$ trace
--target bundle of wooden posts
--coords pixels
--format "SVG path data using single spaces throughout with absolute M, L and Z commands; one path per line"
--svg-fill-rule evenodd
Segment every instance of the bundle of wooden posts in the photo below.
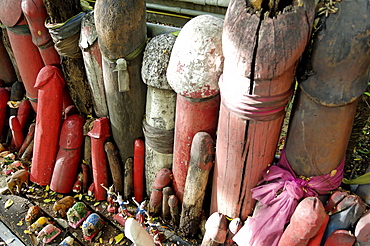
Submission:
M 5 26 L 1 34 L 9 39 L 10 46 L 0 42 L 0 80 L 0 121 L 1 141 L 22 160 L 32 162 L 30 169 L 31 182 L 47 186 L 59 193 L 71 193 L 77 181 L 81 182 L 81 192 L 92 192 L 97 200 L 107 200 L 107 187 L 114 185 L 116 193 L 122 195 L 124 200 L 149 201 L 148 213 L 170 222 L 188 237 L 197 237 L 202 223 L 208 218 L 202 245 L 224 244 L 253 245 L 293 245 L 292 241 L 303 241 L 309 245 L 318 245 L 323 237 L 329 246 L 346 232 L 334 234 L 337 228 L 329 231 L 330 220 L 327 214 L 332 208 L 326 208 L 316 197 L 337 189 L 341 184 L 345 154 L 352 127 L 358 99 L 368 85 L 370 62 L 370 38 L 369 5 L 367 0 L 320 1 L 316 6 L 314 0 L 270 1 L 253 1 L 231 0 L 225 18 L 203 15 L 191 19 L 178 33 L 165 33 L 147 39 L 145 1 L 97 1 L 95 5 L 82 9 L 79 1 L 3 0 L 0 4 L 0 22 Z M 285 146 L 279 162 L 273 165 L 286 108 L 295 94 Z M 347 223 L 347 232 L 353 227 L 364 211 L 361 200 L 356 200 L 342 210 L 331 212 L 338 215 L 349 207 L 356 207 L 356 220 Z M 299 224 L 300 217 L 312 210 L 313 216 Z M 295 92 L 296 77 L 299 86 Z M 355 236 L 361 238 L 364 230 Z M 336 203 L 345 200 L 343 195 Z M 296 223 L 300 230 L 294 231 Z

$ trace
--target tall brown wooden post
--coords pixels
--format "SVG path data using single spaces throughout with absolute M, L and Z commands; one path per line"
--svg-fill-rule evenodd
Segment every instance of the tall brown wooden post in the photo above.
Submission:
M 307 177 L 327 174 L 338 167 L 344 159 L 356 111 L 358 99 L 366 89 L 369 80 L 370 56 L 370 48 L 369 44 L 370 38 L 370 9 L 369 2 L 365 0 L 356 1 L 346 0 L 337 4 L 338 12 L 324 18 L 312 47 L 311 60 L 313 75 L 304 80 L 300 81 L 300 90 L 298 91 L 291 118 L 286 144 L 286 155 L 290 165 L 297 175 L 303 175 Z
M 231 0 L 225 18 L 222 43 L 225 59 L 223 77 L 220 81 L 221 103 L 216 150 L 216 163 L 214 173 L 211 207 L 211 212 L 217 211 L 233 218 L 240 217 L 243 221 L 251 214 L 255 201 L 252 199 L 250 189 L 256 186 L 262 176 L 262 172 L 273 160 L 279 136 L 285 113 L 285 107 L 291 95 L 297 61 L 308 43 L 312 26 L 314 13 L 314 1 L 293 1 L 283 6 L 279 5 L 267 7 L 265 2 L 260 5 L 256 2 L 240 0 Z
M 142 126 L 142 119 L 145 112 L 146 85 L 142 82 L 140 74 L 143 52 L 146 42 L 146 21 L 145 2 L 142 0 L 133 1 L 123 0 L 108 0 L 104 1 L 97 1 L 95 7 L 95 24 L 98 36 L 99 45 L 103 58 L 103 73 L 106 96 L 113 138 L 119 150 L 122 162 L 125 163 L 126 159 L 133 156 L 135 140 L 143 137 Z

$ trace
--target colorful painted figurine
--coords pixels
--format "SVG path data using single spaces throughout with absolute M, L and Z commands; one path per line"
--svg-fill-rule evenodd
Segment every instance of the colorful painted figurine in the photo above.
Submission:
M 83 221 L 82 228 L 83 238 L 88 241 L 91 241 L 103 227 L 105 223 L 99 215 L 95 213 L 91 213 L 93 214 L 90 214 L 84 222 Z
M 118 196 L 117 195 L 115 192 L 114 185 L 111 185 L 109 188 L 109 189 L 103 186 L 103 184 L 102 183 L 103 189 L 104 187 L 107 191 L 107 201 L 109 205 L 108 204 L 107 211 L 110 213 L 117 213 L 118 209 L 116 202 L 120 205 L 120 202 L 118 202 L 114 199 Z M 122 196 L 121 199 L 122 201 Z
M 123 196 L 118 193 L 117 195 L 117 199 L 113 201 L 116 202 L 119 206 L 119 210 L 118 208 L 119 213 L 123 216 L 131 216 L 131 215 L 128 211 L 126 205 L 129 204 L 129 201 L 124 202 L 122 197 Z
M 27 170 L 18 170 L 20 171 L 16 171 L 11 177 L 6 180 L 8 185 L 8 188 L 13 195 L 17 193 L 20 194 L 21 194 L 21 190 L 24 183 L 25 184 L 28 186 L 29 182 L 29 174 Z
M 36 218 L 38 218 L 40 214 L 41 209 L 39 208 L 41 207 L 35 206 L 31 206 L 28 210 L 26 215 L 25 217 L 25 221 L 28 226 L 29 226 L 33 223 L 35 222 Z
M 158 228 L 154 225 L 150 225 L 152 226 L 149 229 L 149 234 L 153 237 L 154 243 L 155 246 L 162 246 L 163 235 L 159 232 Z
M 67 213 L 67 217 L 68 223 L 71 227 L 75 229 L 89 216 L 91 212 L 89 211 L 88 210 L 86 206 L 83 202 L 76 202 L 72 207 L 68 209 Z
M 29 234 L 33 234 L 38 235 L 39 231 L 41 231 L 49 222 L 47 218 L 45 217 L 40 217 L 40 218 L 35 221 L 37 222 L 35 222 L 28 227 L 27 232 Z
M 55 202 L 53 208 L 54 212 L 61 217 L 64 218 L 66 217 L 66 213 L 68 209 L 72 207 L 74 203 L 74 198 L 71 196 L 67 196 Z
M 38 240 L 42 240 L 42 242 L 46 244 L 49 243 L 61 233 L 61 230 L 53 225 L 52 224 L 48 224 L 38 233 L 37 238 Z
M 145 227 L 145 214 L 148 218 L 149 216 L 149 215 L 146 210 L 147 201 L 145 200 L 139 204 L 135 199 L 135 197 L 133 197 L 132 200 L 134 201 L 138 208 L 137 209 L 135 218 L 141 225 Z
M 124 201 L 121 194 L 120 196 L 119 192 L 117 195 L 117 199 L 112 201 L 118 204 L 119 208 L 118 209 L 119 214 L 118 212 L 114 217 L 115 220 L 123 226 L 125 226 L 125 221 L 126 223 L 127 218 L 132 217 L 133 217 L 129 212 L 126 206 L 128 203 L 129 205 L 129 201 L 124 202 Z
M 77 245 L 74 241 L 74 239 L 70 236 L 66 237 L 59 245 L 60 246 L 73 246 Z

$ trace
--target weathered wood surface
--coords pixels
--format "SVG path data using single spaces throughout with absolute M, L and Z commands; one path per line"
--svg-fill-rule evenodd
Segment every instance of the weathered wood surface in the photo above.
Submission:
M 214 141 L 208 133 L 203 132 L 199 132 L 194 135 L 190 155 L 191 156 L 189 165 L 188 174 L 186 179 L 183 203 L 182 204 L 182 209 L 179 229 L 183 232 L 185 236 L 193 238 L 197 235 L 199 226 L 201 219 L 201 213 L 207 184 L 209 175 L 214 163 L 215 155 Z
M 163 168 L 172 168 L 173 156 L 173 133 L 175 125 L 175 116 L 176 94 L 168 83 L 166 75 L 167 68 L 171 53 L 176 37 L 170 33 L 166 33 L 153 37 L 148 43 L 145 49 L 141 71 L 143 82 L 148 85 L 146 103 L 146 110 L 145 119 L 143 123 L 143 128 L 146 146 L 145 153 L 145 166 L 146 192 L 149 196 L 151 192 L 151 187 L 157 172 Z
M 370 28 L 370 7 L 368 1 L 364 0 L 358 1 L 348 0 L 336 4 L 335 7 L 339 9 L 336 14 L 331 14 L 319 24 L 320 29 L 317 32 L 317 36 L 313 42 L 310 62 L 313 75 L 299 82 L 302 89 L 311 99 L 320 104 L 331 107 L 343 106 L 356 101 L 366 89 L 369 80 L 370 54 L 369 40 L 370 36 L 369 32 Z
M 106 92 L 107 102 L 110 118 L 112 130 L 112 135 L 116 144 L 120 151 L 120 157 L 124 163 L 128 157 L 132 157 L 134 152 L 134 140 L 143 136 L 142 127 L 142 120 L 145 110 L 146 86 L 141 80 L 139 71 L 140 71 L 142 56 L 139 56 L 130 62 L 130 66 L 128 68 L 130 75 L 131 83 L 129 92 L 118 92 L 118 82 L 117 73 L 112 71 L 116 68 L 115 63 L 110 63 L 103 58 L 103 66 L 104 80 Z
M 170 196 L 174 194 L 173 191 L 174 190 L 170 187 L 164 187 L 163 190 L 162 210 L 162 218 L 166 221 L 170 221 L 171 219 L 171 214 L 169 205 L 168 201 Z
M 297 94 L 296 105 L 293 109 L 286 144 L 286 152 L 288 161 L 295 172 L 299 175 L 309 176 L 327 174 L 338 167 L 343 160 L 352 129 L 358 99 L 366 88 L 370 77 L 370 48 L 368 44 L 370 39 L 370 24 L 369 19 L 370 7 L 367 1 L 349 1 L 338 2 L 339 8 L 338 13 L 329 15 L 323 24 L 326 28 L 319 29 L 312 47 L 311 60 L 312 70 L 315 74 L 300 82 L 300 89 Z
M 219 92 L 218 81 L 223 69 L 223 57 L 221 43 L 223 19 L 207 15 L 192 18 L 182 29 L 174 45 L 167 71 L 168 82 L 177 94 L 175 125 L 174 150 L 173 163 L 173 184 L 174 192 L 182 203 L 187 173 L 190 160 L 190 147 L 194 136 L 197 132 L 202 131 L 209 133 L 212 137 L 215 137 L 217 126 L 220 99 Z
M 85 115 L 90 115 L 92 112 L 92 106 L 91 93 L 87 79 L 81 52 L 81 50 L 78 55 L 74 58 L 67 57 L 65 54 L 61 56 L 61 60 L 62 68 L 66 83 L 71 97 L 74 103 L 81 113 Z M 70 18 L 76 15 L 82 11 L 80 1 L 76 0 L 64 0 L 60 1 L 44 0 L 45 7 L 49 17 L 46 24 L 62 23 L 66 21 Z M 77 41 L 74 45 L 79 49 Z M 80 33 L 79 31 L 76 35 Z
M 168 199 L 168 203 L 170 210 L 171 218 L 171 222 L 174 227 L 178 227 L 180 219 L 180 215 L 179 200 L 175 195 L 170 195 Z
M 122 195 L 124 190 L 123 187 L 124 186 L 123 179 L 123 172 L 122 174 L 123 165 L 119 157 L 118 149 L 116 147 L 112 142 L 106 142 L 104 147 L 107 155 L 109 165 L 112 178 L 114 186 L 116 192 L 118 192 Z
M 127 158 L 124 165 L 124 178 L 123 183 L 124 181 L 124 191 L 123 196 L 124 200 L 130 200 L 133 194 L 133 159 L 131 158 Z
M 354 118 L 356 111 L 357 101 L 341 107 L 329 107 L 315 103 L 302 91 L 298 90 L 296 95 L 295 102 L 298 106 L 294 107 L 291 114 L 289 130 L 286 140 L 285 147 L 286 154 L 290 165 L 298 175 L 303 175 L 307 177 L 327 174 L 338 167 L 343 160 L 351 132 Z
M 119 0 L 108 0 L 106 1 L 98 1 L 95 6 L 95 24 L 99 39 L 99 45 L 103 55 L 112 60 L 119 59 L 128 55 L 139 46 L 146 41 L 146 24 L 145 1 Z
M 20 158 L 20 160 L 25 161 L 30 161 L 32 157 L 33 153 L 34 141 L 34 139 L 32 139 L 29 144 L 26 148 L 24 152 Z
M 82 20 L 81 27 L 81 34 L 79 46 L 80 46 L 82 53 L 85 67 L 86 71 L 87 79 L 89 83 L 91 91 L 93 105 L 93 109 L 97 117 L 101 117 L 108 116 L 108 111 L 105 93 L 102 66 L 102 57 L 98 43 L 97 36 L 94 19 L 94 11 L 91 11 L 84 16 Z
M 91 119 L 87 119 L 84 125 L 83 130 L 84 137 L 83 154 L 83 163 L 81 164 L 82 168 L 83 176 L 83 192 L 87 192 L 91 183 L 93 179 L 92 168 L 92 164 L 91 143 L 91 139 L 87 134 L 88 132 L 92 130 L 94 123 L 94 118 L 89 118 Z
M 144 47 L 146 39 L 146 29 L 145 6 L 144 1 L 110 1 L 98 1 L 95 6 L 95 23 L 98 36 L 98 40 L 103 58 L 103 74 L 108 108 L 111 125 L 113 139 L 120 151 L 120 156 L 123 163 L 128 158 L 133 156 L 135 139 L 143 137 L 142 126 L 142 118 L 145 112 L 146 85 L 142 82 L 140 74 L 142 59 L 142 50 Z M 121 73 L 128 74 L 129 80 L 129 90 L 124 92 L 120 92 L 121 80 L 117 77 Z M 122 70 L 116 65 L 116 59 L 125 59 L 127 63 L 127 70 Z
M 250 189 L 256 186 L 262 176 L 262 171 L 273 161 L 278 140 L 285 113 L 284 108 L 292 92 L 291 88 L 294 78 L 296 64 L 308 43 L 314 15 L 314 1 L 307 1 L 301 6 L 297 6 L 295 2 L 293 6 L 271 18 L 265 15 L 261 18 L 241 0 L 231 1 L 225 19 L 223 31 L 223 52 L 225 56 L 223 79 L 220 80 L 220 87 L 222 98 L 219 121 L 216 148 L 216 161 L 212 190 L 211 212 L 218 211 L 232 218 L 239 217 L 244 220 L 251 214 L 254 202 L 251 196 Z

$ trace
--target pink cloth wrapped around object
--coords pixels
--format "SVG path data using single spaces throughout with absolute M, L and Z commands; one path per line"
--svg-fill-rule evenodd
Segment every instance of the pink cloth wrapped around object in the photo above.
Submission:
M 278 164 L 269 166 L 264 174 L 259 186 L 252 189 L 253 194 L 252 197 L 260 202 L 258 204 L 259 207 L 252 217 L 250 217 L 246 220 L 245 224 L 233 239 L 239 246 L 258 246 L 267 245 L 272 246 L 277 245 L 283 232 L 286 223 L 288 223 L 294 211 L 300 200 L 305 197 L 317 196 L 340 187 L 343 176 L 343 172 L 345 160 L 334 170 L 328 174 L 320 176 L 313 176 L 309 178 L 301 177 L 297 177 L 290 166 L 283 149 Z

